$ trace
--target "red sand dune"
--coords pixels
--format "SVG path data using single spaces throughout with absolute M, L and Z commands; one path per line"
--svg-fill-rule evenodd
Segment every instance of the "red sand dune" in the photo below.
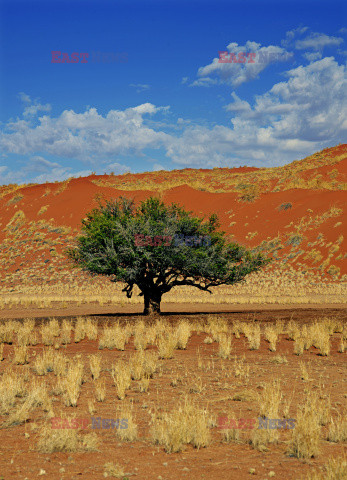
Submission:
M 324 150 L 304 159 L 282 167 L 267 169 L 260 169 L 249 167 L 213 169 L 192 169 L 119 175 L 94 175 L 82 178 L 73 178 L 63 182 L 49 183 L 37 185 L 7 186 L 0 187 L 0 280 L 3 286 L 9 286 L 21 280 L 21 272 L 31 272 L 33 281 L 42 277 L 42 270 L 57 279 L 64 274 L 68 262 L 61 254 L 80 230 L 81 220 L 89 210 L 97 206 L 100 194 L 106 199 L 124 196 L 133 198 L 138 202 L 158 193 L 165 203 L 177 202 L 201 217 L 214 213 L 218 214 L 222 229 L 240 243 L 253 247 L 277 238 L 277 259 L 298 269 L 315 271 L 339 281 L 347 272 L 347 264 L 345 253 L 345 215 L 347 178 L 347 144 Z

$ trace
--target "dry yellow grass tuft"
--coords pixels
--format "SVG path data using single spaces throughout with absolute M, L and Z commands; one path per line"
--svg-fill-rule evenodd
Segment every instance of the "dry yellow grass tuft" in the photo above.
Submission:
M 125 475 L 123 467 L 118 464 L 114 464 L 113 462 L 109 462 L 104 465 L 104 476 L 105 478 L 110 477 L 119 478 L 121 479 L 125 477 Z
M 183 350 L 187 348 L 188 341 L 191 335 L 191 326 L 189 322 L 185 320 L 183 320 L 179 322 L 176 331 L 177 340 L 177 344 L 176 348 L 179 349 L 183 349 Z
M 161 415 L 153 415 L 152 420 L 151 436 L 155 444 L 163 445 L 167 453 L 172 453 L 181 451 L 186 444 L 190 444 L 197 448 L 206 447 L 210 442 L 210 432 L 208 424 L 207 410 L 199 408 L 199 406 L 194 404 L 187 396 L 183 403 L 169 413 L 165 413 Z
M 52 429 L 51 424 L 45 424 L 42 428 L 39 435 L 38 450 L 43 453 L 66 452 L 92 452 L 97 450 L 99 441 L 96 434 L 92 433 L 83 435 L 77 430 L 73 429 Z
M 120 400 L 124 400 L 126 390 L 130 387 L 131 383 L 131 374 L 130 367 L 125 363 L 120 361 L 116 364 L 112 365 L 111 374 L 115 385 L 117 390 L 117 395 Z
M 99 378 L 101 370 L 101 361 L 102 359 L 100 355 L 90 355 L 89 359 L 90 369 L 92 376 L 93 379 L 96 380 Z
M 249 343 L 249 348 L 252 350 L 258 350 L 260 346 L 261 336 L 261 330 L 259 325 L 255 325 L 245 324 L 243 328 L 243 332 L 247 338 Z
M 134 345 L 136 350 L 145 350 L 147 346 L 148 342 L 148 338 L 146 333 L 146 328 L 145 324 L 143 320 L 142 320 L 136 324 L 134 331 Z
M 220 336 L 219 345 L 218 356 L 223 359 L 225 359 L 229 358 L 232 348 L 232 340 L 231 335 L 226 334 L 228 333 L 224 333 Z
M 82 317 L 77 317 L 77 318 L 74 330 L 74 342 L 77 343 L 78 343 L 83 340 L 86 336 L 86 323 L 84 318 Z
M 131 374 L 131 378 L 135 380 L 140 380 L 145 377 L 147 378 L 151 378 L 157 369 L 157 364 L 158 356 L 156 352 L 139 350 L 129 358 L 129 367 Z
M 165 330 L 159 333 L 157 340 L 158 352 L 159 358 L 166 359 L 173 358 L 174 352 L 177 346 L 177 337 L 176 333 L 174 329 L 168 326 Z
M 28 348 L 25 344 L 24 346 L 14 346 L 14 360 L 13 358 L 14 363 L 21 365 L 28 363 L 28 358 L 29 354 L 28 352 Z
M 118 418 L 122 419 L 121 427 L 115 430 L 116 435 L 120 440 L 124 441 L 128 441 L 130 442 L 136 440 L 138 435 L 137 428 L 137 424 L 135 423 L 133 411 L 133 404 L 129 403 L 123 402 L 121 406 L 117 410 Z M 120 428 L 126 426 L 126 428 Z
M 278 333 L 275 327 L 271 326 L 267 327 L 266 327 L 264 332 L 265 338 L 270 344 L 269 350 L 275 352 L 276 350 L 276 345 L 278 338 Z
M 62 381 L 62 384 L 64 392 L 64 401 L 66 406 L 76 407 L 80 392 L 80 389 L 83 382 L 83 374 L 84 368 L 83 364 L 79 359 L 75 359 L 69 366 L 66 376 Z
M 71 337 L 72 325 L 71 321 L 67 320 L 63 320 L 61 331 L 61 343 L 64 345 L 71 343 Z
M 9 367 L 3 374 L 0 380 L 0 414 L 8 414 L 13 406 L 16 404 L 17 398 L 20 398 L 24 396 L 26 392 L 25 383 L 25 376 L 21 373 L 16 372 Z
M 281 392 L 280 384 L 279 380 L 274 380 L 273 382 L 265 384 L 263 391 L 258 399 L 259 407 L 259 417 L 274 419 L 279 418 L 279 410 L 281 401 L 283 396 Z M 277 429 L 255 429 L 252 433 L 250 442 L 252 446 L 260 451 L 266 451 L 268 443 L 277 443 L 279 436 Z
M 89 340 L 93 341 L 97 340 L 98 334 L 98 326 L 97 321 L 90 318 L 86 318 L 85 321 L 85 331 L 86 335 Z
M 294 427 L 287 452 L 289 456 L 306 459 L 317 456 L 320 451 L 320 436 L 321 432 L 320 423 L 320 415 L 310 403 L 308 398 L 306 403 L 299 408 L 296 417 L 295 429 Z
M 306 475 L 302 480 L 345 480 L 347 477 L 347 462 L 345 457 L 339 457 L 337 458 L 330 458 L 327 464 L 326 463 L 321 471 L 315 471 Z
M 106 326 L 103 330 L 99 342 L 99 349 L 103 349 L 106 348 L 111 349 L 116 348 L 117 350 L 124 351 L 126 344 L 131 334 L 129 326 L 123 327 L 118 323 L 112 326 Z
M 331 418 L 328 431 L 327 438 L 328 441 L 336 443 L 345 442 L 347 441 L 347 421 L 346 416 L 338 415 L 339 416 L 335 419 Z
M 106 396 L 106 382 L 104 378 L 99 378 L 99 379 L 94 381 L 95 393 L 95 397 L 98 402 L 102 402 L 105 400 Z

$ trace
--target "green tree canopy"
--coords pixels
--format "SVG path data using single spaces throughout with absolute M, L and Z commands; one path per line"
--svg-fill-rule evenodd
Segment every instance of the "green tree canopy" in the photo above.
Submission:
M 225 233 L 217 230 L 219 226 L 217 217 L 214 213 L 206 221 L 193 215 L 176 204 L 166 205 L 158 199 L 152 197 L 135 207 L 134 201 L 122 197 L 117 200 L 108 201 L 91 211 L 82 222 L 82 235 L 77 238 L 75 247 L 67 251 L 70 258 L 83 269 L 92 273 L 110 276 L 111 281 L 125 283 L 124 291 L 130 299 L 135 284 L 139 287 L 140 295 L 144 295 L 144 314 L 159 313 L 162 295 L 176 286 L 189 285 L 211 293 L 210 288 L 224 284 L 229 285 L 243 280 L 247 274 L 258 270 L 268 262 L 261 254 L 249 250 L 236 243 L 227 243 Z

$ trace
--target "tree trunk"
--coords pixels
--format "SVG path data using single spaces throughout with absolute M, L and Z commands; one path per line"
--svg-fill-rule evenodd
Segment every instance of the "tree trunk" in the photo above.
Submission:
M 159 315 L 160 313 L 161 293 L 151 291 L 149 292 L 145 292 L 144 295 L 144 310 L 143 314 L 146 315 Z

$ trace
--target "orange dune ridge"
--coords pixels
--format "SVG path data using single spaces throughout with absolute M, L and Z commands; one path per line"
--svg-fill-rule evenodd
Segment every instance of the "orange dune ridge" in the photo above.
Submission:
M 345 234 L 347 174 L 347 144 L 334 147 L 329 148 L 303 159 L 281 167 L 267 168 L 242 167 L 238 168 L 189 169 L 117 175 L 92 175 L 81 178 L 71 178 L 62 182 L 24 185 L 9 185 L 0 187 L 0 287 L 7 288 L 24 283 L 61 282 L 71 267 L 63 252 L 73 242 L 74 238 L 80 231 L 81 221 L 89 210 L 97 206 L 99 198 L 110 199 L 122 196 L 133 198 L 138 202 L 156 194 L 166 203 L 177 202 L 197 215 L 206 217 L 213 212 L 218 214 L 222 229 L 234 240 L 250 247 L 259 247 L 274 258 L 271 268 L 281 265 L 303 272 L 313 272 L 331 281 L 347 281 L 347 261 L 345 251 Z

